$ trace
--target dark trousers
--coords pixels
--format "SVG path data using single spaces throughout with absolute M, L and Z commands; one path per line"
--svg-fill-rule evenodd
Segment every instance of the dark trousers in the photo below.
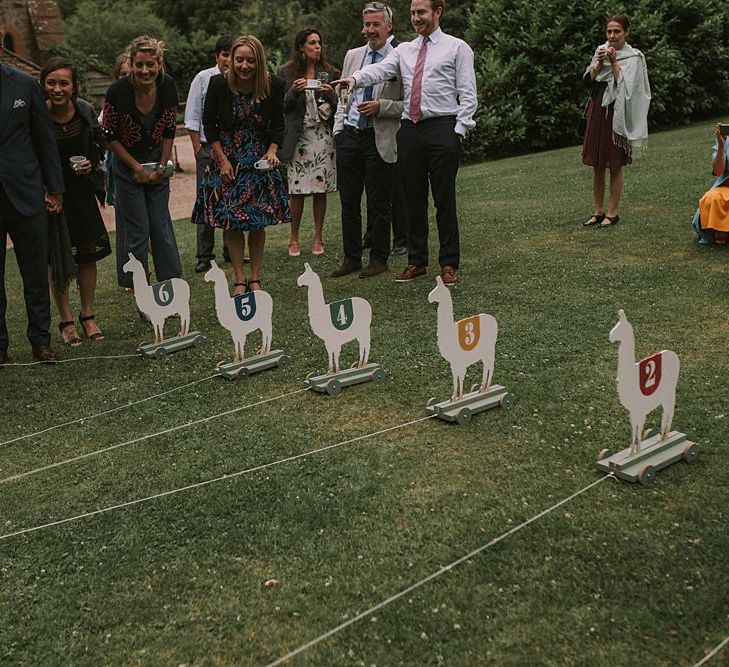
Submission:
M 128 257 L 129 251 L 140 261 L 148 273 L 148 250 L 150 243 L 154 264 L 156 279 L 160 281 L 176 277 L 181 277 L 182 271 L 180 259 L 169 211 L 169 179 L 150 185 L 143 185 L 134 181 L 132 171 L 120 160 L 116 160 L 114 168 L 116 189 L 117 215 L 121 218 L 124 231 L 124 246 L 122 256 Z M 123 287 L 133 287 L 132 273 L 121 272 L 118 276 L 119 285 Z
M 7 307 L 4 276 L 6 255 L 6 239 L 8 234 L 12 241 L 23 284 L 23 290 L 28 320 L 27 337 L 31 345 L 48 345 L 50 341 L 50 297 L 48 281 L 48 221 L 45 213 L 31 217 L 21 216 L 9 200 L 2 186 L 0 186 L 0 349 L 7 349 L 9 342 L 8 332 L 5 319 Z
M 209 261 L 215 258 L 214 248 L 215 240 L 215 228 L 206 224 L 196 225 L 197 241 L 197 249 L 196 256 L 198 261 Z M 203 176 L 206 168 L 211 162 L 211 150 L 209 144 L 203 144 L 196 156 L 196 173 L 198 192 L 199 192 Z M 227 249 L 226 234 L 224 229 L 223 233 L 224 253 Z
M 391 174 L 392 179 L 391 196 L 391 223 L 392 247 L 400 247 L 407 248 L 408 244 L 408 212 L 405 198 L 403 180 L 398 165 L 396 165 Z M 372 243 L 372 230 L 371 223 L 368 219 L 366 230 L 363 237 L 363 244 L 367 247 L 371 247 Z
M 456 117 L 441 117 L 422 120 L 417 124 L 404 120 L 398 133 L 398 165 L 402 176 L 409 213 L 409 235 L 408 246 L 409 264 L 421 267 L 428 266 L 428 199 L 430 186 L 436 210 L 436 219 L 440 243 L 439 262 L 441 267 L 448 265 L 457 269 L 459 265 L 460 248 L 456 202 L 456 180 L 461 152 L 460 139 L 454 131 Z
M 367 219 L 372 228 L 372 243 L 370 253 L 370 261 L 386 263 L 389 256 L 390 198 L 392 174 L 395 166 L 383 161 L 376 148 L 374 128 L 359 132 L 346 125 L 337 136 L 336 150 L 337 168 L 337 179 L 342 211 L 342 229 L 344 252 L 345 257 L 358 262 L 362 257 L 362 232 L 361 199 L 364 190 L 366 197 Z

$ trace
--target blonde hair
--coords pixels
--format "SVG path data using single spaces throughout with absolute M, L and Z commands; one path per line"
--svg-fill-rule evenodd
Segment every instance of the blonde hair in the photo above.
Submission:
M 234 58 L 236 50 L 243 46 L 248 46 L 253 51 L 256 62 L 255 82 L 254 91 L 254 101 L 259 102 L 267 97 L 270 89 L 268 68 L 264 49 L 262 44 L 254 35 L 241 35 L 234 40 L 230 52 L 230 63 L 227 74 L 228 85 L 233 92 L 237 92 L 236 79 L 237 79 L 234 66 Z
M 149 55 L 157 61 L 160 67 L 160 74 L 164 74 L 164 57 L 165 45 L 163 41 L 145 35 L 134 38 L 130 43 L 128 49 L 129 56 L 132 66 L 130 75 L 135 83 L 133 62 L 137 54 L 141 52 Z

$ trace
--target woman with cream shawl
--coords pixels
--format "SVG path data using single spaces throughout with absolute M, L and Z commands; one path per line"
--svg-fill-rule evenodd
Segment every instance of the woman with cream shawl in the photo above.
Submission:
M 594 214 L 582 225 L 587 226 L 597 225 L 603 229 L 619 223 L 618 207 L 623 185 L 623 165 L 630 164 L 635 150 L 644 148 L 647 137 L 647 116 L 651 95 L 644 55 L 625 42 L 630 33 L 628 17 L 624 15 L 616 15 L 607 20 L 607 41 L 598 47 L 583 78 L 591 90 L 582 154 L 583 163 L 593 167 L 593 188 Z M 606 168 L 610 170 L 610 194 L 607 211 L 604 210 Z
M 724 245 L 729 241 L 729 142 L 722 132 L 721 124 L 715 124 L 716 141 L 713 149 L 712 160 L 713 174 L 717 179 L 709 190 L 705 193 L 701 199 L 693 220 L 693 227 L 698 236 L 699 243 L 703 245 L 717 244 Z

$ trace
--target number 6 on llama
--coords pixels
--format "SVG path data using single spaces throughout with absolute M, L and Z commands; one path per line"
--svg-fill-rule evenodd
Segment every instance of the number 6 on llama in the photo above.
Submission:
M 436 279 L 436 287 L 429 293 L 428 302 L 437 304 L 437 335 L 438 349 L 445 360 L 450 364 L 453 383 L 453 391 L 450 400 L 440 402 L 436 399 L 430 399 L 427 411 L 444 420 L 464 424 L 469 421 L 472 415 L 496 406 L 509 407 L 513 401 L 513 397 L 503 386 L 491 385 L 495 362 L 495 349 L 498 332 L 497 320 L 489 314 L 480 314 L 454 322 L 452 297 L 449 289 L 438 275 Z M 478 362 L 482 362 L 482 379 L 480 384 L 473 385 L 470 392 L 464 395 L 463 384 L 468 367 Z
M 308 287 L 309 321 L 314 334 L 323 340 L 327 351 L 328 365 L 327 374 L 319 375 L 312 373 L 307 377 L 306 386 L 320 392 L 325 392 L 332 396 L 340 393 L 342 387 L 371 380 L 380 381 L 386 378 L 386 374 L 380 364 L 368 364 L 370 345 L 370 328 L 372 316 L 371 306 L 364 298 L 356 297 L 326 304 L 324 298 L 321 280 L 308 263 L 305 263 L 305 271 L 297 280 L 298 287 Z M 355 340 L 359 343 L 358 359 L 350 369 L 340 371 L 339 358 L 343 344 Z
M 173 278 L 149 285 L 143 264 L 130 252 L 129 259 L 122 267 L 125 272 L 132 272 L 135 299 L 140 313 L 148 315 L 154 330 L 154 343 L 139 346 L 139 351 L 146 356 L 164 357 L 167 353 L 201 345 L 205 342 L 205 338 L 197 331 L 189 332 L 190 312 L 190 287 L 182 278 Z M 176 337 L 164 342 L 164 325 L 166 318 L 173 315 L 180 315 L 180 334 Z
M 636 362 L 634 331 L 623 310 L 619 310 L 617 322 L 609 333 L 609 342 L 618 343 L 617 389 L 620 403 L 630 412 L 631 430 L 630 447 L 613 455 L 606 448 L 599 453 L 597 465 L 598 469 L 611 472 L 628 481 L 639 481 L 645 484 L 653 480 L 656 471 L 682 458 L 689 462 L 694 461 L 698 455 L 698 444 L 687 441 L 685 434 L 671 431 L 676 398 L 676 390 L 680 368 L 680 360 L 674 351 L 664 350 Z M 660 405 L 662 409 L 660 432 L 647 431 L 647 439 L 643 441 L 643 430 L 647 415 Z

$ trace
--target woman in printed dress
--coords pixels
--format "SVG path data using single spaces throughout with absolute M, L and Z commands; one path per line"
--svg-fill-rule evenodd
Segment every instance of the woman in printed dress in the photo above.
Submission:
M 217 75 L 210 80 L 203 112 L 203 129 L 211 147 L 212 163 L 206 170 L 193 212 L 192 221 L 197 224 L 206 224 L 227 230 L 228 247 L 235 274 L 235 294 L 259 289 L 266 227 L 290 220 L 289 206 L 278 164 L 277 152 L 284 134 L 283 100 L 283 82 L 268 72 L 264 49 L 259 40 L 250 34 L 235 39 L 231 51 L 228 73 Z M 244 265 L 245 232 L 249 232 L 250 276 L 246 279 Z

